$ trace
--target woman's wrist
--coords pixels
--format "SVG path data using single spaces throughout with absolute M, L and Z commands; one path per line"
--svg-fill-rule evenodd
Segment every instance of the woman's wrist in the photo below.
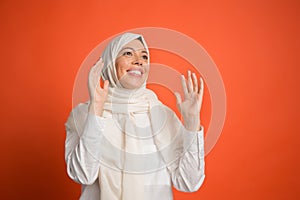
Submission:
M 201 130 L 201 126 L 200 119 L 197 117 L 187 117 L 189 118 L 184 118 L 184 127 L 189 131 L 199 131 Z
M 184 128 L 188 130 L 189 131 L 193 131 L 191 132 L 197 131 L 201 131 L 202 129 L 201 125 L 200 124 L 200 123 L 196 126 L 183 125 L 186 127 Z

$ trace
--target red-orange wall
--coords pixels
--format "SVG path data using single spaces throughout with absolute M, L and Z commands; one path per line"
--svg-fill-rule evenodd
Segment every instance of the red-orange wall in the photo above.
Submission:
M 299 1 L 284 0 L 248 1 L 231 0 L 227 1 L 157 1 L 116 1 L 40 0 L 2 0 L 0 4 L 1 84 L 1 100 L 0 181 L 1 199 L 52 199 L 78 199 L 81 188 L 67 177 L 64 160 L 64 141 L 65 137 L 64 124 L 72 106 L 72 91 L 76 73 L 84 59 L 92 49 L 102 41 L 115 34 L 133 28 L 151 26 L 170 28 L 192 37 L 206 49 L 218 66 L 225 85 L 227 97 L 227 114 L 224 128 L 218 143 L 206 158 L 206 179 L 200 190 L 192 194 L 175 193 L 175 200 L 188 199 L 192 200 L 237 199 L 249 200 L 258 199 L 300 199 L 299 184 L 299 149 L 300 145 L 299 106 L 299 86 L 300 28 Z M 209 113 L 209 94 L 205 93 L 204 112 Z M 203 115 L 203 120 L 207 125 L 208 117 Z

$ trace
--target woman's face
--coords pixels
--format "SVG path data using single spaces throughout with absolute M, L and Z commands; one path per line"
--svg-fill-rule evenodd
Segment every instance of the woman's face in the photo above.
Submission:
M 141 87 L 146 80 L 148 76 L 149 71 L 148 60 L 148 54 L 145 48 L 139 39 L 135 39 L 124 46 L 121 51 L 120 51 L 116 60 L 116 68 L 118 80 L 119 80 L 121 85 L 125 88 L 130 89 L 135 89 Z

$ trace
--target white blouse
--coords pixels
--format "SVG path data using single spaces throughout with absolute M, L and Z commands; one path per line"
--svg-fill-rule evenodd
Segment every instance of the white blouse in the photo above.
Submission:
M 96 158 L 97 152 L 101 150 L 97 145 L 101 139 L 101 135 L 105 132 L 107 125 L 114 123 L 112 117 L 105 113 L 103 117 L 99 117 L 88 112 L 88 103 L 78 105 L 73 109 L 65 125 L 67 134 L 65 145 L 65 158 L 67 166 L 67 172 L 70 178 L 76 182 L 82 184 L 82 192 L 79 200 L 152 200 L 156 199 L 165 200 L 173 200 L 172 187 L 173 185 L 177 190 L 185 192 L 194 192 L 198 190 L 204 181 L 204 143 L 203 128 L 197 132 L 197 136 L 184 154 L 169 166 L 153 172 L 140 174 L 122 174 L 122 173 L 100 163 Z M 148 124 L 146 114 L 140 114 L 136 119 Z M 121 173 L 122 175 L 122 181 L 115 181 L 109 177 L 119 177 Z M 144 148 L 148 148 L 146 144 Z M 75 116 L 76 122 L 74 120 Z

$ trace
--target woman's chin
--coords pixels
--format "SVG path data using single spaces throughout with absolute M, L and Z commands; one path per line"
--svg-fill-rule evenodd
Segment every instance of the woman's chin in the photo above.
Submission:
M 127 89 L 131 89 L 132 90 L 140 88 L 144 83 L 145 81 L 143 77 L 133 77 L 127 76 L 125 77 L 120 79 L 119 81 L 122 86 L 123 87 Z

